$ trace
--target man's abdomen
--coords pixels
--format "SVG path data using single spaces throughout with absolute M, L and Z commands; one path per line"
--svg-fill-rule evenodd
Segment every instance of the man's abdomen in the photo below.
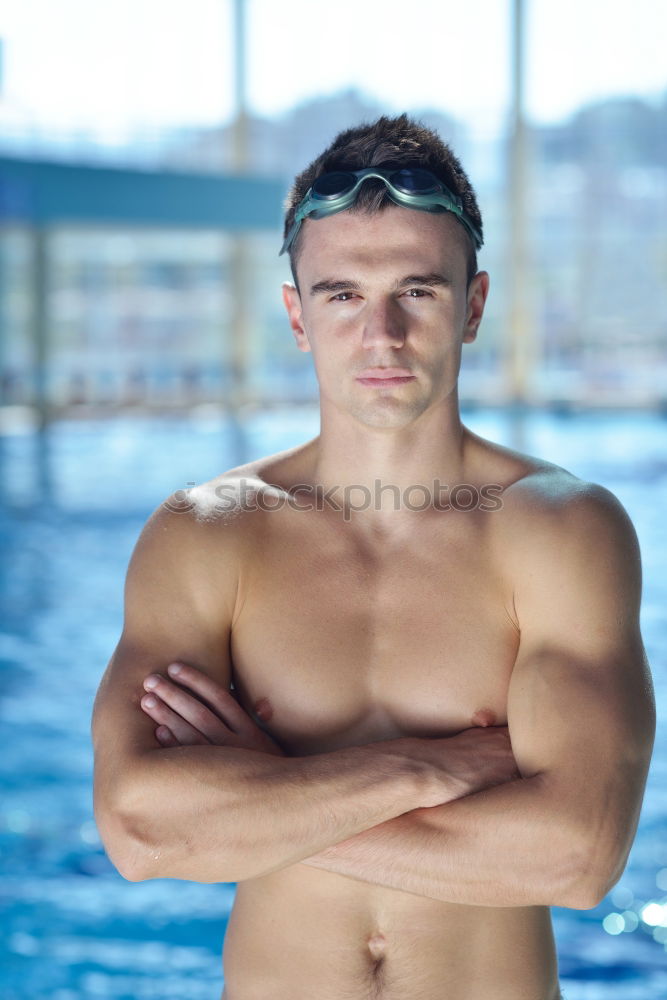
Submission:
M 224 944 L 223 963 L 226 1000 L 374 1000 L 532 1000 L 555 1000 L 558 996 L 557 959 L 548 907 L 478 907 L 444 903 L 411 894 L 378 887 L 299 864 L 275 873 L 239 884 Z

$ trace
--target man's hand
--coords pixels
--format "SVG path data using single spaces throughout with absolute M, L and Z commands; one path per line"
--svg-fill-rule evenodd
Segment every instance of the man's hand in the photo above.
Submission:
M 148 693 L 141 701 L 142 708 L 157 724 L 156 737 L 162 746 L 167 747 L 210 744 L 250 749 L 285 756 L 284 751 L 248 714 L 238 703 L 233 694 L 195 668 L 173 663 L 167 670 L 171 679 L 152 673 L 143 682 Z M 396 741 L 404 755 L 431 767 L 433 776 L 431 800 L 424 805 L 434 806 L 520 777 L 513 755 L 507 727 L 474 727 L 448 737 L 427 739 L 406 737 Z M 259 710 L 267 719 L 270 715 L 270 706 L 265 714 L 260 701 Z
M 195 668 L 181 664 L 170 664 L 167 670 L 169 678 L 156 674 L 151 674 L 143 680 L 143 686 L 147 693 L 141 700 L 141 707 L 157 724 L 155 737 L 164 748 L 207 744 L 255 750 L 273 755 L 286 756 L 277 742 L 256 723 L 237 701 L 233 694 Z
M 512 750 L 508 726 L 474 727 L 447 737 L 425 738 L 406 737 L 401 740 L 402 748 L 409 755 L 432 765 L 434 778 L 432 800 L 424 805 L 434 806 L 521 778 Z

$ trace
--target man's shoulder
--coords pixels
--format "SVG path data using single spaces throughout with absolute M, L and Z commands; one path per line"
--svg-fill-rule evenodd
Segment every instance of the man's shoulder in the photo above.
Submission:
M 535 460 L 534 465 L 505 489 L 503 496 L 508 508 L 519 517 L 534 516 L 536 520 L 551 521 L 567 518 L 607 518 L 624 510 L 620 501 L 613 492 L 601 484 L 581 478 L 563 467 L 546 461 Z
M 522 633 L 531 628 L 541 635 L 545 627 L 544 608 L 551 608 L 555 617 L 557 608 L 568 608 L 568 616 L 576 603 L 605 602 L 612 608 L 615 594 L 622 593 L 626 608 L 636 608 L 641 585 L 641 556 L 636 532 L 628 513 L 613 492 L 601 484 L 583 479 L 557 465 L 541 462 L 507 486 L 502 495 L 502 516 L 494 519 L 494 537 L 501 571 L 512 591 L 513 622 Z
M 543 552 L 569 539 L 617 538 L 623 544 L 632 546 L 636 541 L 632 524 L 626 510 L 613 492 L 601 484 L 584 479 L 558 464 L 485 439 L 477 435 L 471 435 L 477 447 L 477 466 L 486 482 L 491 480 L 500 486 L 499 504 L 493 509 L 502 511 L 502 517 L 493 516 L 494 535 L 501 545 L 503 559 L 511 560 L 515 554 Z
M 232 539 L 250 531 L 260 519 L 262 510 L 272 510 L 272 499 L 289 489 L 289 476 L 286 471 L 305 446 L 299 446 L 294 448 L 258 458 L 227 470 L 206 481 L 188 488 L 177 490 L 165 499 L 154 511 L 148 522 L 175 536 L 197 536 L 207 541 L 211 535 Z
M 567 547 L 592 548 L 609 545 L 625 547 L 628 551 L 636 551 L 637 543 L 635 529 L 624 506 L 613 492 L 601 484 L 583 479 L 562 467 L 545 461 L 536 460 L 534 466 L 504 489 L 502 497 L 504 515 L 503 522 L 504 534 L 516 555 L 538 552 L 542 560 L 558 553 L 564 554 Z

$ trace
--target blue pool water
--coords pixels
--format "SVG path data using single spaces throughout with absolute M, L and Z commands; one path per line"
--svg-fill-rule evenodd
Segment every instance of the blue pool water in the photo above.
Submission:
M 124 881 L 105 858 L 92 817 L 89 724 L 94 693 L 121 629 L 123 581 L 129 555 L 146 516 L 174 489 L 205 480 L 238 462 L 241 447 L 248 458 L 286 448 L 317 434 L 316 410 L 249 414 L 241 430 L 216 419 L 59 423 L 43 437 L 20 431 L 0 435 L 1 632 L 0 637 L 0 788 L 0 914 L 0 1000 L 78 1000 L 82 998 L 218 1000 L 222 984 L 220 950 L 235 887 L 162 880 L 135 884 Z M 555 462 L 614 491 L 637 526 L 644 562 L 643 633 L 654 676 L 659 719 L 654 760 L 637 838 L 623 879 L 602 904 L 592 911 L 553 910 L 566 1000 L 638 1000 L 667 998 L 667 625 L 667 420 L 649 415 L 530 416 L 520 425 L 504 414 L 479 411 L 463 414 L 466 424 L 482 435 Z

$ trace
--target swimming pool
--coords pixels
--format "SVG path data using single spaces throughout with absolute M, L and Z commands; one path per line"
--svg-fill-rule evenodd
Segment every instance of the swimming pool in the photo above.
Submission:
M 174 489 L 205 480 L 241 460 L 289 447 L 318 433 L 316 409 L 248 414 L 240 428 L 217 417 L 60 422 L 42 436 L 18 429 L 0 436 L 1 503 L 0 508 L 2 631 L 0 635 L 0 721 L 2 737 L 0 827 L 0 905 L 4 930 L 0 944 L 0 996 L 5 1000 L 78 1000 L 84 998 L 215 1000 L 221 991 L 220 949 L 235 887 L 163 880 L 129 884 L 116 873 L 103 853 L 92 817 L 89 724 L 94 693 L 122 626 L 122 583 L 131 549 L 148 514 Z M 479 410 L 463 413 L 464 422 L 479 434 L 561 464 L 576 474 L 607 486 L 619 497 L 633 519 L 642 549 L 644 573 L 642 628 L 656 688 L 658 723 L 655 753 L 637 838 L 622 882 L 592 911 L 553 910 L 562 981 L 567 1000 L 634 1000 L 667 997 L 667 732 L 663 721 L 667 713 L 667 419 L 648 414 L 530 415 L 522 420 L 503 413 Z

